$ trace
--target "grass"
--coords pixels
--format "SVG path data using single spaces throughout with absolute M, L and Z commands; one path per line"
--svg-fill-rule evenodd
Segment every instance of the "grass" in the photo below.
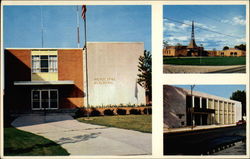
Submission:
M 245 65 L 246 63 L 246 57 L 163 57 L 163 63 L 165 64 L 182 65 L 192 65 L 209 66 L 220 66 L 237 65 Z
M 120 128 L 138 131 L 150 133 L 152 132 L 152 124 L 151 115 L 118 115 L 116 116 L 104 116 L 90 117 L 89 116 L 90 120 L 85 120 L 87 117 L 78 118 L 77 120 L 81 122 L 92 124 L 100 125 L 104 126 Z
M 54 156 L 69 155 L 69 153 L 59 145 L 52 141 L 45 138 L 28 132 L 22 131 L 12 127 L 7 127 L 9 128 L 4 128 L 4 155 L 7 156 Z

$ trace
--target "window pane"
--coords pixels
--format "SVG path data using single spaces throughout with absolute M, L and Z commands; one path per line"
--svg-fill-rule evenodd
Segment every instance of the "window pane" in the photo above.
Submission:
M 49 71 L 52 72 L 57 72 L 57 56 L 55 55 L 50 55 L 49 58 Z
M 39 100 L 40 98 L 40 92 L 38 91 L 33 91 L 33 100 Z
M 48 68 L 48 60 L 41 60 L 41 68 L 45 68 L 44 67 Z
M 48 72 L 48 68 L 41 68 L 41 72 Z
M 40 108 L 40 102 L 37 102 L 33 101 L 33 108 Z
M 42 101 L 42 108 L 48 108 L 49 106 L 49 96 L 48 91 L 41 91 Z
M 50 98 L 53 99 L 57 99 L 57 91 L 50 91 Z
M 38 55 L 34 55 L 36 56 L 32 56 L 32 72 L 39 72 L 40 64 L 40 59 Z
M 42 55 L 41 58 L 41 60 L 48 60 L 48 56 L 46 55 Z
M 51 100 L 50 104 L 50 108 L 57 108 L 57 100 Z

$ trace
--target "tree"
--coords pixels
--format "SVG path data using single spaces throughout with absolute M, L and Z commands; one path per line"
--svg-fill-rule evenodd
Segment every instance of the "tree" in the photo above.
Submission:
M 236 45 L 235 48 L 241 50 L 246 51 L 246 44 L 239 44 L 241 45 Z
M 168 42 L 164 40 L 163 41 L 163 48 L 165 48 L 169 46 Z
M 137 83 L 145 89 L 146 93 L 146 101 L 148 105 L 152 100 L 152 62 L 151 53 L 148 51 L 144 50 L 144 52 L 143 56 L 140 56 L 139 59 L 138 71 L 141 73 L 137 74 L 138 78 Z
M 182 46 L 182 44 L 181 43 L 177 43 L 176 46 Z
M 243 90 L 244 91 L 238 90 L 234 92 L 233 92 L 231 97 L 230 98 L 230 99 L 238 101 L 240 101 L 242 105 L 242 116 L 245 116 L 246 114 L 246 92 Z
M 230 48 L 228 46 L 224 46 L 223 50 L 228 50 Z

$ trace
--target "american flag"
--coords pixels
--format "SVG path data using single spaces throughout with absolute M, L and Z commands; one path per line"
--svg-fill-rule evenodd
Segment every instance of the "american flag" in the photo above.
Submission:
M 86 12 L 87 10 L 86 5 L 83 5 L 82 8 L 82 14 L 81 15 L 84 20 L 86 17 Z

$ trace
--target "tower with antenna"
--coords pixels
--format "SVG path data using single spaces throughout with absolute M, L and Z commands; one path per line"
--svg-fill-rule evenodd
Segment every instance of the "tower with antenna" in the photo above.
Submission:
M 188 52 L 188 56 L 202 56 L 203 52 L 203 47 L 200 47 L 196 45 L 195 38 L 194 25 L 194 21 L 192 21 L 192 26 L 191 37 L 188 47 L 187 45 Z
M 194 29 L 194 21 L 192 21 L 192 26 L 191 39 L 189 45 L 188 44 L 188 49 L 193 49 L 197 48 L 197 46 L 195 42 Z

